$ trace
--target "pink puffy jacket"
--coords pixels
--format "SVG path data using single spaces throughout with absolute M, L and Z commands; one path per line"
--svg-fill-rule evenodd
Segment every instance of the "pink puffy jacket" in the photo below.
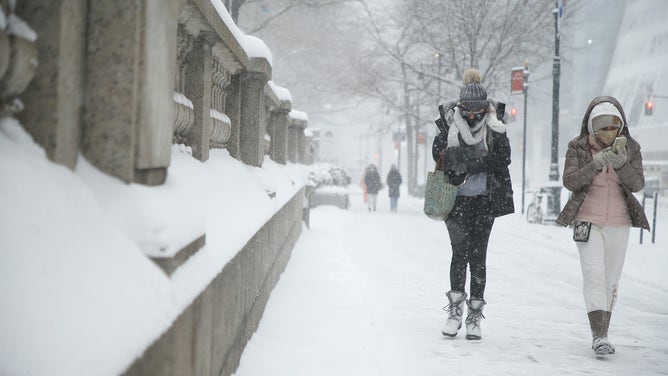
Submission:
M 600 226 L 631 226 L 631 220 L 628 211 L 625 198 L 617 172 L 610 166 L 606 166 L 593 180 L 574 220 L 591 222 Z M 594 141 L 591 135 L 589 137 L 589 144 L 592 150 L 592 157 L 601 151 L 601 147 Z

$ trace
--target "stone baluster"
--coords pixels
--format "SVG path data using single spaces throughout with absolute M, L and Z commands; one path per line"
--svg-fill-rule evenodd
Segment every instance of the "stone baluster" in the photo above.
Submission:
M 188 142 L 186 135 L 189 133 L 194 121 L 194 110 L 192 102 L 183 94 L 175 91 L 174 96 L 174 114 L 173 135 L 172 142 L 176 144 L 187 144 Z
M 224 148 L 229 140 L 231 132 L 231 121 L 228 116 L 214 109 L 210 109 L 210 115 L 212 119 L 212 125 L 210 139 L 210 148 Z
M 241 98 L 241 85 L 240 74 L 232 75 L 230 83 L 228 86 L 227 94 L 225 100 L 225 109 L 226 115 L 230 118 L 231 126 L 231 131 L 230 136 L 227 142 L 226 147 L 232 157 L 240 160 L 240 120 Z
M 211 48 L 214 43 L 208 38 L 209 33 L 201 33 L 200 37 L 195 41 L 195 45 L 189 56 L 190 61 L 186 70 L 185 81 L 185 94 L 192 101 L 194 110 L 194 122 L 187 136 L 189 142 L 188 144 L 192 149 L 194 157 L 201 161 L 206 161 L 209 156 L 210 140 L 212 124 L 211 113 L 212 95 L 212 52 Z
M 210 145 L 213 148 L 224 148 L 230 137 L 231 131 L 231 119 L 225 113 L 225 104 L 227 93 L 229 89 L 231 81 L 231 75 L 228 69 L 224 65 L 224 60 L 214 56 L 213 60 L 212 87 L 212 106 L 211 110 L 212 126 Z M 216 51 L 214 55 L 221 55 L 222 52 Z M 214 46 L 217 51 L 219 45 Z
M 175 77 L 175 91 L 173 95 L 174 103 L 174 117 L 172 142 L 176 144 L 189 144 L 187 137 L 194 122 L 194 110 L 192 102 L 185 96 L 186 69 L 190 63 L 190 54 L 194 47 L 195 38 L 187 32 L 183 24 L 178 24 L 177 39 L 177 53 Z

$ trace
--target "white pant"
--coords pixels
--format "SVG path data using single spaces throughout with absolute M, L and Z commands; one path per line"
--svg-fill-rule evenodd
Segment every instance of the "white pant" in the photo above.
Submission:
M 617 295 L 618 285 L 621 275 L 628 243 L 630 227 L 600 227 L 592 224 L 588 242 L 576 242 L 579 252 L 582 271 L 584 296 L 587 312 L 598 310 L 612 311 Z
M 376 210 L 377 200 L 377 198 L 378 194 L 376 193 L 374 194 L 368 194 L 367 197 L 368 208 L 371 210 Z

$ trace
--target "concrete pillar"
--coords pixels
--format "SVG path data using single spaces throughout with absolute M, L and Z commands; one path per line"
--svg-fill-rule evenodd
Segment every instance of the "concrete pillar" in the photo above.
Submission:
M 299 163 L 305 164 L 306 158 L 306 149 L 308 146 L 306 142 L 306 138 L 304 132 L 306 126 L 305 122 L 302 122 L 302 128 L 299 130 L 298 135 L 298 159 Z
M 288 115 L 289 113 L 289 109 L 282 110 L 273 111 L 270 118 L 270 133 L 272 145 L 271 148 L 271 159 L 280 164 L 286 164 L 288 159 L 288 135 L 290 119 Z
M 295 163 L 303 162 L 304 156 L 304 130 L 307 125 L 307 119 L 306 114 L 300 111 L 292 110 L 289 114 L 290 120 L 291 118 L 288 139 L 288 158 L 290 162 Z
M 170 162 L 173 118 L 173 94 L 175 78 L 177 19 L 177 0 L 148 0 L 124 1 L 88 0 L 87 48 L 85 89 L 81 147 L 83 153 L 96 167 L 126 182 L 136 182 L 149 185 L 158 185 L 164 182 Z
M 240 82 L 240 110 L 239 117 L 240 121 L 239 138 L 239 159 L 246 164 L 253 166 L 261 166 L 264 158 L 264 144 L 265 122 L 264 88 L 271 76 L 271 67 L 265 58 L 252 58 L 252 69 L 241 73 L 239 77 Z
M 314 149 L 312 141 L 313 141 L 313 136 L 314 135 L 310 134 L 309 135 L 305 134 L 304 158 L 302 163 L 308 165 L 313 164 L 314 160 Z
M 210 138 L 212 123 L 210 112 L 212 100 L 211 92 L 212 84 L 212 58 L 211 43 L 204 38 L 198 38 L 195 42 L 195 46 L 189 56 L 190 62 L 186 69 L 184 93 L 193 103 L 194 113 L 194 122 L 187 136 L 187 145 L 192 146 L 193 156 L 202 162 L 207 160 L 209 156 Z
M 297 163 L 298 159 L 298 144 L 299 120 L 291 117 L 289 118 L 288 137 L 288 161 L 292 163 Z
M 24 1 L 17 2 L 17 14 L 38 33 L 37 49 L 39 65 L 35 77 L 21 96 L 26 108 L 18 117 L 24 127 L 45 150 L 48 157 L 53 161 L 73 169 L 76 165 L 79 147 L 81 113 L 84 51 L 87 0 Z
M 231 129 L 230 136 L 227 143 L 227 148 L 230 154 L 233 158 L 240 159 L 240 124 L 241 92 L 240 75 L 233 75 L 228 90 L 229 90 L 225 100 L 225 114 L 230 118 L 231 124 Z

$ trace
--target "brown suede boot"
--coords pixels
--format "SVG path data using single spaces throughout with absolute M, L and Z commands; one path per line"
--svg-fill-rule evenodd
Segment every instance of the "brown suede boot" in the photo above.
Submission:
M 588 316 L 593 337 L 592 348 L 596 355 L 606 355 L 614 353 L 607 338 L 607 321 L 608 316 L 606 312 L 607 311 L 599 310 L 588 312 Z
M 606 317 L 605 318 L 605 330 L 606 336 L 607 338 L 608 330 L 610 325 L 611 315 L 611 311 L 604 311 Z M 611 353 L 614 354 L 615 352 L 615 348 L 612 344 L 608 342 L 610 347 Z

